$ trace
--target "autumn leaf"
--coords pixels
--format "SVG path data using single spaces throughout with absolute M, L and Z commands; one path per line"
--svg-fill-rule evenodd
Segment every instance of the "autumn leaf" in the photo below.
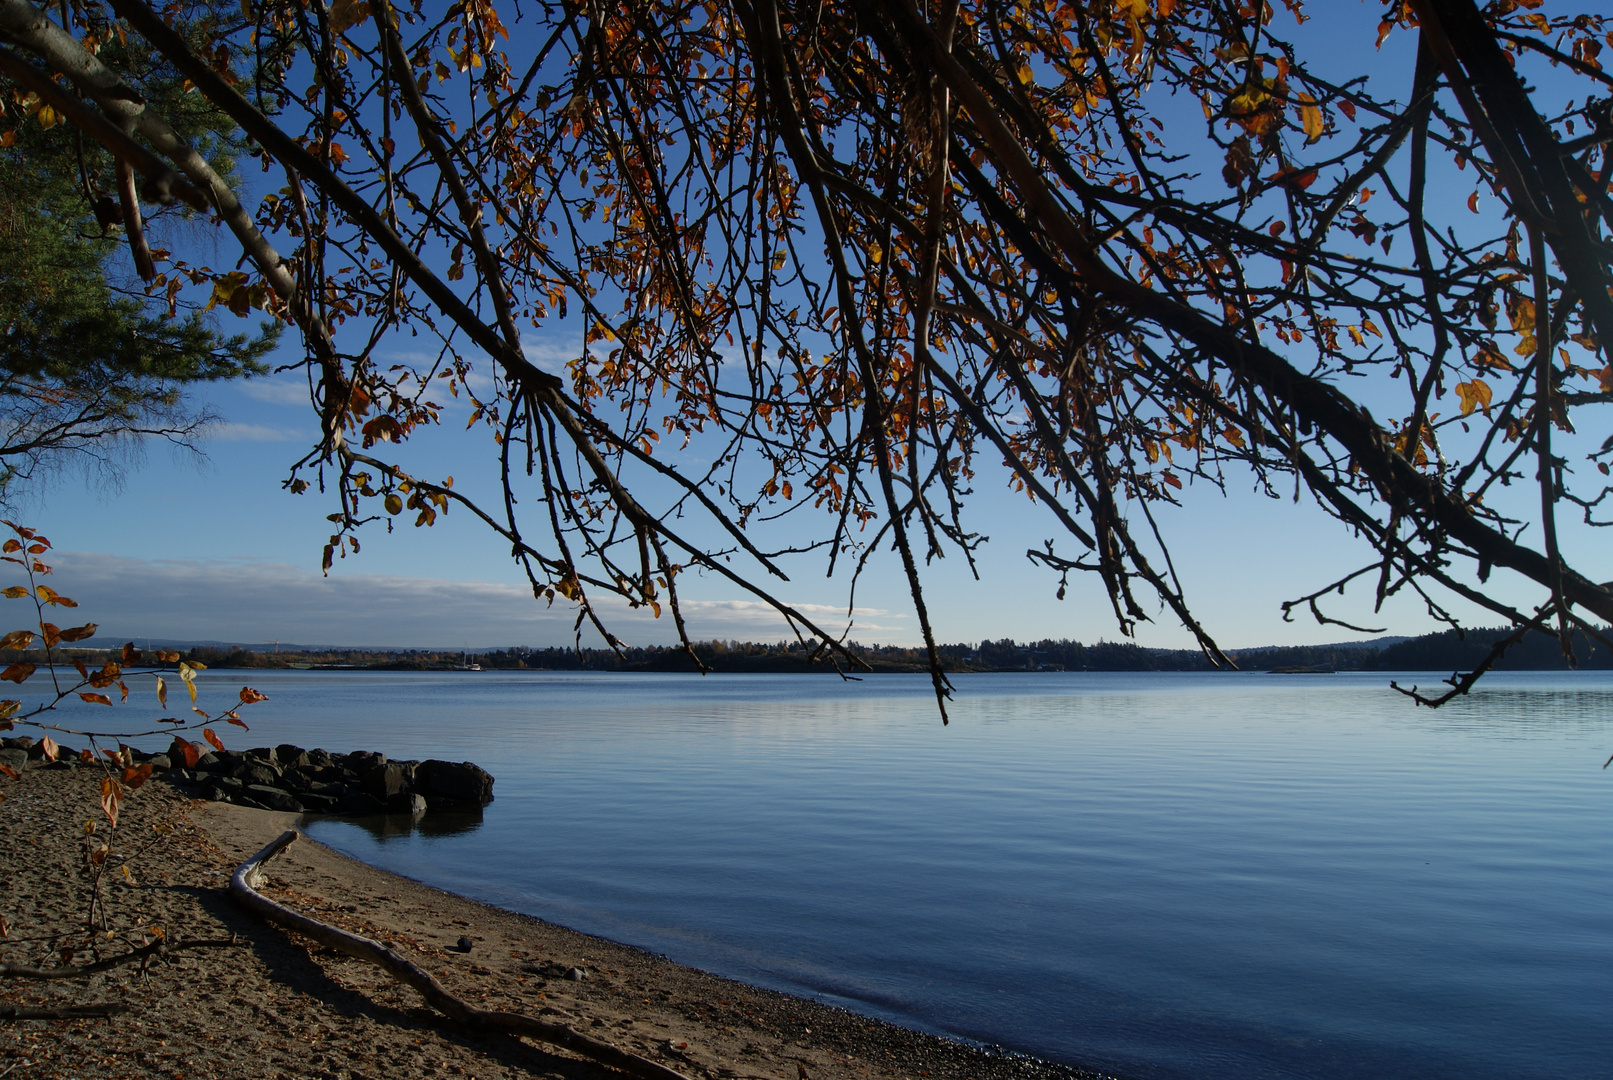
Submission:
M 47 649 L 52 648 L 60 641 L 60 628 L 50 622 L 40 622 L 43 644 Z
M 1313 143 L 1319 139 L 1324 132 L 1325 126 L 1324 119 L 1320 109 L 1310 94 L 1302 92 L 1298 94 L 1299 108 L 1303 129 L 1307 137 L 1307 143 Z
M 1475 378 L 1469 381 L 1457 384 L 1454 388 L 1461 402 L 1461 415 L 1465 417 L 1482 408 L 1487 411 L 1492 399 L 1492 388 L 1480 378 Z
M 31 595 L 29 591 L 26 587 L 20 586 L 12 586 L 3 590 L 0 594 L 8 598 L 20 598 Z
M 109 697 L 105 694 L 80 692 L 78 696 L 83 700 L 89 703 L 93 703 L 102 704 L 110 706 L 112 703 Z
M 336 0 L 331 8 L 329 18 L 330 29 L 332 33 L 341 34 L 366 20 L 371 13 L 371 7 L 367 0 Z
M 41 739 L 39 745 L 41 750 L 41 754 L 49 761 L 55 761 L 59 755 L 60 747 L 48 734 Z
M 195 768 L 200 759 L 201 753 L 195 744 L 188 740 L 176 738 L 170 749 L 170 754 L 177 752 L 183 761 L 186 768 Z
M 68 628 L 60 631 L 60 640 L 66 642 L 76 642 L 93 636 L 98 628 L 96 623 L 88 623 L 81 626 Z
M 0 762 L 0 774 L 12 779 L 20 779 L 20 775 L 10 766 Z
M 159 704 L 166 709 L 167 687 L 165 680 L 160 675 L 156 679 L 156 692 L 159 702 Z
M 240 701 L 244 704 L 251 704 L 267 700 L 267 695 L 249 687 L 243 686 L 240 692 Z
M 26 649 L 33 640 L 35 635 L 30 631 L 21 630 L 8 633 L 0 642 L 0 650 L 17 650 Z
M 224 745 L 217 735 L 210 729 L 204 728 L 202 731 L 203 736 L 214 749 L 220 752 L 226 751 Z
M 9 665 L 0 675 L 0 680 L 12 681 L 20 684 L 33 674 L 36 669 L 35 665 L 23 661 Z
M 122 772 L 122 781 L 131 789 L 137 789 L 153 774 L 153 765 L 148 762 L 137 765 L 126 766 Z
M 122 785 L 111 777 L 103 777 L 101 781 L 101 797 L 100 804 L 114 829 L 117 823 L 122 795 Z
M 47 604 L 61 607 L 74 608 L 78 606 L 77 602 L 59 594 L 49 587 L 44 585 L 38 585 L 35 590 L 37 598 Z
M 247 724 L 239 718 L 235 712 L 231 711 L 226 713 L 221 716 L 222 719 L 245 730 L 250 730 Z

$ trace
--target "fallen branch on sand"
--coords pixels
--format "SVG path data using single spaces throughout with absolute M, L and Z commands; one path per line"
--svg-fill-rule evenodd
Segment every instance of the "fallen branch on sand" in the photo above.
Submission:
M 14 964 L 0 964 L 0 978 L 22 978 L 40 980 L 59 980 L 85 977 L 137 961 L 147 961 L 153 956 L 160 956 L 186 949 L 204 947 L 231 947 L 240 943 L 233 936 L 228 939 L 210 940 L 190 939 L 173 942 L 160 939 L 120 955 L 82 965 L 41 968 Z
M 35 1007 L 15 1005 L 0 1005 L 0 1021 L 73 1019 L 103 1017 L 124 1013 L 129 1010 L 129 1006 L 122 1003 L 111 1002 L 53 1007 Z
M 514 1013 L 476 1008 L 452 994 L 428 972 L 378 942 L 302 914 L 259 893 L 255 887 L 265 864 L 299 837 L 297 830 L 289 830 L 237 867 L 231 878 L 229 892 L 236 901 L 260 916 L 343 953 L 377 965 L 393 977 L 417 990 L 428 1004 L 456 1024 L 484 1033 L 493 1032 L 527 1037 L 564 1048 L 599 1063 L 647 1080 L 689 1080 L 683 1074 L 652 1060 L 578 1033 L 567 1026 Z

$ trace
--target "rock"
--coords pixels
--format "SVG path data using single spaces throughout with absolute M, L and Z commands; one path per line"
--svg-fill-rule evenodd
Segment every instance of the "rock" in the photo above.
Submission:
M 404 762 L 388 762 L 366 772 L 361 776 L 360 789 L 386 803 L 397 795 L 410 793 L 414 786 L 414 768 Z
M 306 751 L 296 745 L 287 743 L 278 745 L 274 750 L 279 764 L 284 768 L 290 768 L 310 764 L 310 760 Z
M 239 752 L 225 750 L 214 753 L 220 764 L 221 770 L 226 771 L 240 765 L 246 760 L 248 755 Z
M 458 950 L 463 953 L 470 953 L 474 947 L 473 941 L 468 936 L 461 936 L 458 940 L 456 946 Z
M 346 755 L 345 764 L 348 769 L 358 774 L 362 774 L 386 763 L 387 759 L 384 754 L 372 751 L 356 751 Z
M 331 795 L 324 795 L 308 792 L 297 794 L 297 798 L 307 811 L 319 813 L 336 813 L 340 801 L 338 797 Z
M 308 793 L 339 798 L 349 793 L 350 789 L 347 785 L 337 782 L 318 782 L 308 785 Z
M 586 970 L 580 967 L 573 967 L 565 973 L 564 978 L 571 981 L 585 981 L 589 978 Z
M 267 747 L 252 748 L 244 753 L 246 757 L 274 764 L 280 763 L 275 748 Z
M 218 756 L 210 751 L 201 755 L 196 766 L 197 771 L 216 772 L 225 771 L 226 767 L 225 763 Z
M 307 751 L 308 763 L 317 768 L 329 768 L 333 763 L 333 757 L 329 752 L 321 748 Z
M 269 810 L 301 813 L 305 808 L 291 793 L 279 788 L 266 785 L 252 784 L 245 787 L 244 795 Z
M 28 753 L 25 748 L 8 748 L 0 749 L 0 763 L 19 771 L 27 768 Z
M 237 794 L 243 791 L 246 785 L 241 779 L 221 774 L 211 774 L 208 780 L 209 784 L 231 794 Z
M 425 799 L 416 793 L 401 792 L 384 801 L 387 814 L 407 814 L 413 816 L 418 816 L 426 812 L 427 804 Z
M 35 741 L 32 737 L 26 736 L 16 736 L 0 739 L 0 745 L 7 749 L 21 749 L 27 751 L 34 745 Z
M 229 775 L 249 785 L 281 786 L 281 772 L 272 765 L 258 761 L 246 760 L 231 769 Z
M 154 772 L 161 772 L 166 771 L 172 768 L 172 763 L 170 757 L 166 754 L 159 753 L 152 755 L 146 759 L 146 763 L 151 765 Z
M 280 778 L 280 785 L 294 792 L 300 793 L 308 791 L 314 782 L 310 774 L 311 771 L 305 768 L 288 768 L 283 771 Z
M 339 798 L 338 805 L 343 814 L 358 816 L 379 815 L 385 813 L 385 805 L 379 800 L 372 796 L 360 791 L 351 791 Z
M 419 764 L 414 771 L 416 790 L 435 804 L 439 799 L 479 806 L 484 806 L 492 801 L 493 776 L 471 762 L 455 763 L 437 760 L 427 760 Z

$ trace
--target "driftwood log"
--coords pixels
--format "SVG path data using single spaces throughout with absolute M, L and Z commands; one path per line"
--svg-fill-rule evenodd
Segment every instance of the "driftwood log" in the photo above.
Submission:
M 601 1064 L 647 1080 L 689 1080 L 684 1075 L 664 1065 L 577 1032 L 564 1025 L 516 1013 L 479 1009 L 452 994 L 428 972 L 377 941 L 349 932 L 296 911 L 257 892 L 256 885 L 265 864 L 299 837 L 298 830 L 288 830 L 234 870 L 228 892 L 238 903 L 267 920 L 294 931 L 331 948 L 379 966 L 399 982 L 405 983 L 420 993 L 427 1003 L 455 1024 L 483 1033 L 493 1032 L 525 1037 L 559 1046 Z

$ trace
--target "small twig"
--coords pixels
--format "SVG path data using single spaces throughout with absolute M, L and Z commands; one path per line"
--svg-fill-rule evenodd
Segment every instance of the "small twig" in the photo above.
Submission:
M 15 1005 L 0 1005 L 0 1021 L 74 1019 L 112 1016 L 128 1012 L 130 1007 L 125 1003 L 108 1002 L 47 1008 Z
M 137 960 L 190 948 L 209 947 L 232 947 L 242 943 L 233 935 L 228 939 L 192 939 L 169 943 L 166 939 L 161 939 L 118 956 L 83 965 L 42 968 L 23 965 L 0 964 L 0 978 L 21 978 L 41 980 L 57 980 L 87 977 Z

